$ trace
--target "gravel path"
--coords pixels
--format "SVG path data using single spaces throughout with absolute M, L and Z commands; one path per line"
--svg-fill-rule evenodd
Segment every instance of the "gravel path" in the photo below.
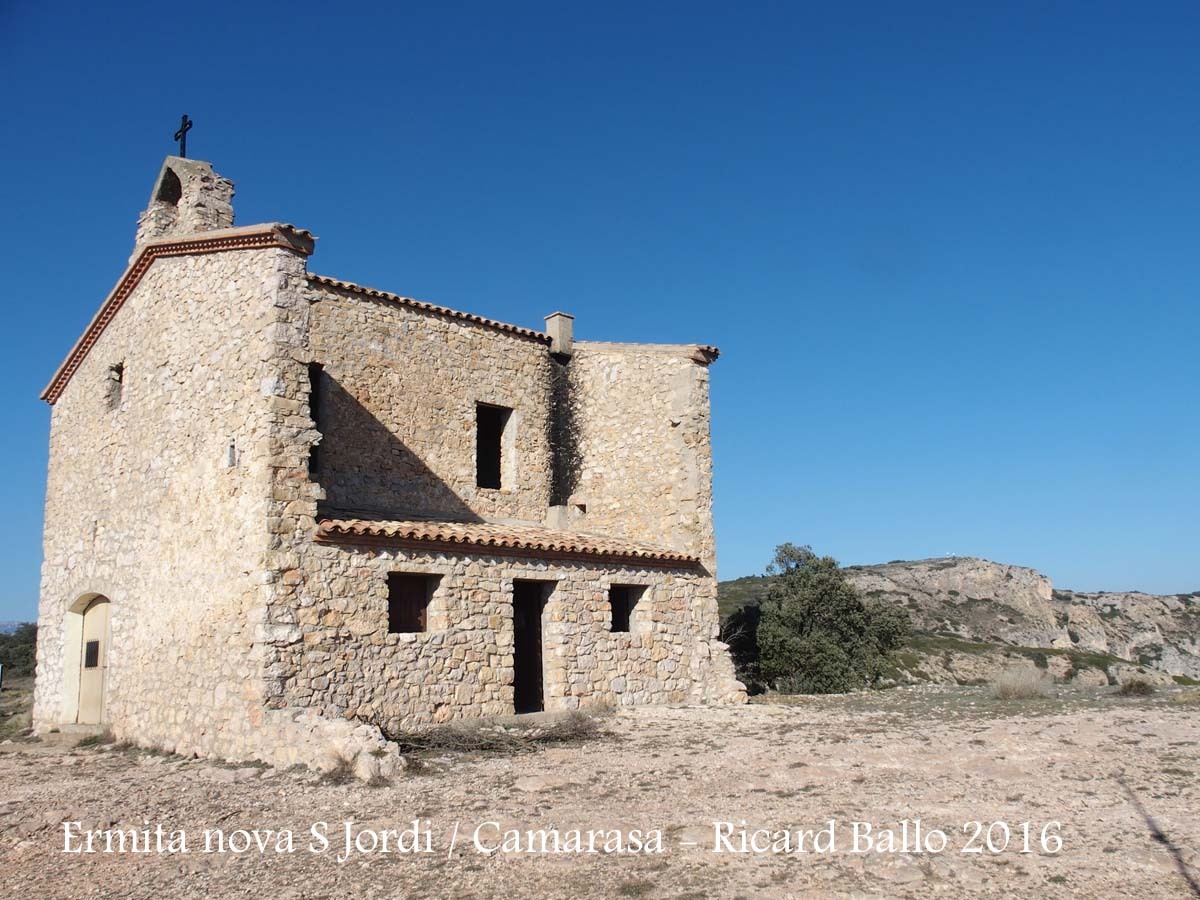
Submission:
M 629 711 L 604 719 L 602 737 L 514 756 L 430 757 L 384 786 L 322 784 L 311 774 L 222 765 L 138 751 L 21 741 L 0 744 L 0 897 L 481 897 L 727 897 L 890 896 L 1193 897 L 1184 873 L 1200 880 L 1200 704 L 1180 702 L 1180 690 L 1132 701 L 1103 692 L 1065 691 L 1045 700 L 999 703 L 981 689 L 922 687 L 853 697 L 809 698 L 730 709 L 664 708 Z M 64 853 L 64 821 L 109 834 L 164 825 L 164 849 L 173 829 L 184 831 L 188 853 Z M 637 830 L 649 851 L 660 833 L 663 852 L 574 853 L 571 830 L 598 831 L 597 848 L 620 838 L 629 852 Z M 530 830 L 556 831 L 563 853 L 530 852 Z M 344 821 L 362 834 L 363 849 L 342 862 Z M 220 829 L 228 843 L 224 852 L 204 853 L 204 830 Z M 871 850 L 854 853 L 855 822 L 870 824 Z M 237 829 L 258 830 L 266 845 L 241 851 Z M 396 852 L 411 825 L 417 819 L 419 852 Z M 754 832 L 759 852 L 738 852 L 742 832 Z M 717 843 L 714 822 L 727 822 L 728 843 Z M 328 822 L 326 849 L 309 829 Z M 896 831 L 896 850 L 877 850 L 888 839 L 882 828 Z M 914 852 L 918 819 L 921 843 L 941 852 Z M 293 851 L 278 842 L 282 830 L 291 830 Z M 910 822 L 907 848 L 898 841 L 904 820 Z M 858 825 L 860 850 L 867 847 L 865 827 Z

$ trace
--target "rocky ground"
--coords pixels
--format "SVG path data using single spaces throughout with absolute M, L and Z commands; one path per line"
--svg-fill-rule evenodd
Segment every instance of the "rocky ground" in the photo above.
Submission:
M 659 708 L 624 712 L 602 720 L 602 733 L 579 744 L 516 754 L 429 754 L 385 786 L 320 783 L 314 775 L 175 758 L 133 749 L 21 740 L 0 743 L 0 896 L 9 897 L 547 897 L 625 897 L 992 896 L 1185 897 L 1200 865 L 1200 693 L 1170 687 L 1144 698 L 1118 697 L 1111 688 L 1055 688 L 1047 698 L 999 702 L 984 688 L 931 685 L 852 696 L 759 702 L 738 709 Z M 662 854 L 479 853 L 470 840 L 477 825 L 490 820 L 503 829 L 663 829 Z M 63 854 L 63 820 L 79 820 L 92 830 L 163 826 L 186 831 L 189 854 Z M 822 829 L 834 819 L 836 853 L 714 853 L 713 821 L 756 829 Z M 353 821 L 357 829 L 401 829 L 416 818 L 428 824 L 431 853 L 359 854 L 341 864 L 340 822 Z M 948 836 L 944 853 L 852 853 L 852 822 L 872 822 L 872 837 L 906 819 Z M 273 836 L 264 852 L 202 853 L 204 829 L 292 829 L 297 852 L 276 854 Z M 309 853 L 310 825 L 330 822 L 328 851 Z M 975 829 L 969 822 L 981 822 L 980 853 L 963 853 Z M 1004 844 L 1000 822 L 1008 824 L 1009 844 L 993 854 L 983 840 L 990 825 L 994 848 Z M 496 828 L 482 834 L 484 846 L 500 842 Z M 1025 822 L 1031 823 L 1029 853 L 1023 851 Z M 457 848 L 448 849 L 457 822 Z

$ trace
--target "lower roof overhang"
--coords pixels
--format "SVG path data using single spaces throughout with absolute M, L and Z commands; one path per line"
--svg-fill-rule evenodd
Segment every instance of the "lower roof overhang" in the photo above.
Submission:
M 461 555 L 486 555 L 639 567 L 697 570 L 703 568 L 698 557 L 663 548 L 640 545 L 609 537 L 551 530 L 534 526 L 487 523 L 345 519 L 324 519 L 318 523 L 315 541 L 321 543 L 412 549 Z

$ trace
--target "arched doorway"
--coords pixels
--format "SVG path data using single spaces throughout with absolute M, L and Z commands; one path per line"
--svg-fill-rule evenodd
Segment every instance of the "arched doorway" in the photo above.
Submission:
M 63 722 L 70 724 L 100 725 L 106 721 L 107 681 L 110 637 L 110 601 L 106 596 L 93 593 L 81 597 L 69 608 L 67 617 L 64 668 L 64 697 Z

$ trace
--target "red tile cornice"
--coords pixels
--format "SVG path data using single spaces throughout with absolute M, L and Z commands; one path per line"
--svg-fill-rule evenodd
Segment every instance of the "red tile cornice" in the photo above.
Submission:
M 173 240 L 156 242 L 146 245 L 126 270 L 42 393 L 40 398 L 52 405 L 58 400 L 72 377 L 113 318 L 157 258 L 182 256 L 240 250 L 278 247 L 309 255 L 313 251 L 314 238 L 308 231 L 284 224 L 272 223 L 261 225 L 205 232 Z

